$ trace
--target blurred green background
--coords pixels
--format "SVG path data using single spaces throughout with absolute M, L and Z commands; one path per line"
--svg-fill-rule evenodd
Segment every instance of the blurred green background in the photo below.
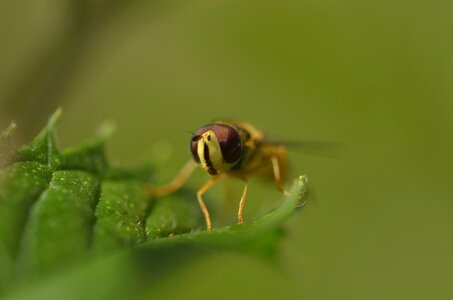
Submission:
M 143 299 L 149 296 L 197 298 L 203 295 L 226 299 L 248 297 L 306 299 L 450 299 L 453 295 L 453 205 L 452 201 L 453 65 L 453 1 L 310 1 L 228 1 L 22 0 L 0 2 L 0 125 L 4 129 L 13 118 L 18 124 L 17 143 L 29 141 L 43 126 L 48 116 L 60 105 L 64 111 L 60 126 L 60 144 L 66 146 L 80 143 L 102 120 L 115 119 L 119 127 L 109 145 L 109 155 L 112 161 L 126 164 L 158 160 L 161 180 L 168 180 L 188 158 L 188 133 L 213 119 L 225 117 L 250 121 L 273 137 L 292 140 L 309 139 L 341 142 L 345 145 L 337 158 L 304 155 L 303 150 L 290 152 L 293 176 L 305 173 L 317 198 L 286 224 L 287 234 L 281 245 L 279 268 L 255 258 L 232 253 L 218 253 L 179 268 L 178 272 L 163 278 L 161 284 L 143 292 Z M 245 219 L 257 217 L 269 208 L 261 199 L 280 199 L 272 184 L 251 181 Z M 200 170 L 191 181 L 191 186 L 198 187 L 207 177 Z M 223 200 L 223 187 L 219 185 L 209 193 Z

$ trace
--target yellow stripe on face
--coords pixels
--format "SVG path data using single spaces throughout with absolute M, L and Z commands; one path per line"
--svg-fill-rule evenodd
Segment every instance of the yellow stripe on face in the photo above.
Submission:
M 200 138 L 197 145 L 197 149 L 198 157 L 203 168 L 205 169 L 207 168 L 207 164 L 205 159 L 204 152 L 205 147 L 204 146 L 204 142 L 203 138 Z
M 221 150 L 220 145 L 213 131 L 211 130 L 203 133 L 197 145 L 197 152 L 202 166 L 207 172 L 210 168 L 214 168 L 217 172 L 217 170 L 224 170 L 225 168 L 223 156 Z

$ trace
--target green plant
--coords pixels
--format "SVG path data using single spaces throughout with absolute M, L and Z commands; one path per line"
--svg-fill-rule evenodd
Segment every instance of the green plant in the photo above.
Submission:
M 137 278 L 146 270 L 147 279 L 176 267 L 178 262 L 196 258 L 209 252 L 221 249 L 252 253 L 267 257 L 274 256 L 277 242 L 281 234 L 280 224 L 294 211 L 305 191 L 305 177 L 301 177 L 295 182 L 290 196 L 285 199 L 282 205 L 255 222 L 218 228 L 208 232 L 203 230 L 204 221 L 189 189 L 158 199 L 151 199 L 146 193 L 145 185 L 153 180 L 153 165 L 145 165 L 134 168 L 120 168 L 111 166 L 105 156 L 104 146 L 111 132 L 111 126 L 106 126 L 99 137 L 78 147 L 61 151 L 57 148 L 55 136 L 55 125 L 61 113 L 59 109 L 50 119 L 43 131 L 29 144 L 16 151 L 8 144 L 8 138 L 15 126 L 11 126 L 1 135 L 0 142 L 3 167 L 0 171 L 0 272 L 0 293 L 14 292 L 14 288 L 24 283 L 36 283 L 24 291 L 25 296 L 36 298 L 36 289 L 49 289 L 55 292 L 79 289 L 96 279 L 100 287 L 99 277 L 110 283 L 120 279 L 124 281 L 120 287 L 110 286 L 93 291 L 80 298 L 103 296 L 110 294 L 118 296 L 120 291 L 135 290 Z M 44 292 L 43 299 L 49 295 Z

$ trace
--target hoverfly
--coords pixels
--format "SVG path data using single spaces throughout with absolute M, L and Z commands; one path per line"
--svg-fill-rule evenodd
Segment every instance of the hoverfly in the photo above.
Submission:
M 181 188 L 198 164 L 210 175 L 210 179 L 197 191 L 197 198 L 206 222 L 207 230 L 212 228 L 210 216 L 203 199 L 203 194 L 215 183 L 224 176 L 228 176 L 240 179 L 245 183 L 239 205 L 237 216 L 238 223 L 243 224 L 243 210 L 247 195 L 247 180 L 250 175 L 261 174 L 273 178 L 278 190 L 288 196 L 281 184 L 287 173 L 286 147 L 282 144 L 272 142 L 265 139 L 263 133 L 247 122 L 234 122 L 215 121 L 201 127 L 192 135 L 189 146 L 193 159 L 189 160 L 169 184 L 158 187 L 148 187 L 148 192 L 154 196 L 163 196 Z

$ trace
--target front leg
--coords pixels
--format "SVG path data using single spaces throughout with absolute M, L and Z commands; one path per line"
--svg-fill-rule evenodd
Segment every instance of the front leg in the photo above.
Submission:
M 176 191 L 181 188 L 195 169 L 197 165 L 193 160 L 189 160 L 183 167 L 169 184 L 164 185 L 156 187 L 149 185 L 147 187 L 147 192 L 152 196 L 158 197 L 167 195 Z
M 209 232 L 212 228 L 210 216 L 207 208 L 203 200 L 202 195 L 221 177 L 222 173 L 219 173 L 219 174 L 212 177 L 197 191 L 197 194 L 198 202 L 204 216 L 206 223 L 207 229 Z

